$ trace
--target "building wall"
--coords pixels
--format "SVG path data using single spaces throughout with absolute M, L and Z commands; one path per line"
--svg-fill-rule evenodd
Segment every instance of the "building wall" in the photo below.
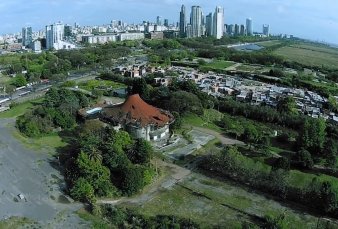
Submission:
M 152 130 L 152 128 L 150 125 L 146 127 L 136 127 L 129 125 L 128 125 L 124 128 L 133 138 L 138 139 L 144 139 L 148 141 L 156 141 L 165 139 L 169 137 L 170 135 L 169 125 L 164 126 L 163 128 Z
M 216 7 L 215 14 L 214 12 L 213 27 L 213 34 L 217 39 L 221 39 L 223 37 L 224 31 L 224 9 L 221 7 Z

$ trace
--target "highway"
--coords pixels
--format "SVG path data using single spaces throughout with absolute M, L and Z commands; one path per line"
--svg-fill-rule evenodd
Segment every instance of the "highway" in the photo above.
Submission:
M 87 73 L 81 74 L 75 74 L 69 75 L 65 81 L 60 82 L 46 81 L 32 86 L 28 86 L 19 90 L 15 91 L 12 95 L 13 96 L 5 95 L 0 95 L 0 106 L 3 107 L 7 107 L 13 102 L 22 102 L 39 97 L 46 93 L 48 89 L 54 86 L 60 85 L 66 81 L 83 81 L 93 79 L 97 77 L 98 76 L 98 72 L 96 71 L 92 71 Z

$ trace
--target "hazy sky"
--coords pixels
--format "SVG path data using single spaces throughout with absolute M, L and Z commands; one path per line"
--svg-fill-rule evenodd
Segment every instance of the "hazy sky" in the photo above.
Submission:
M 191 5 L 201 5 L 205 15 L 213 10 L 218 5 L 225 7 L 225 19 L 226 23 L 233 23 L 244 24 L 247 17 L 253 18 L 254 24 L 254 30 L 261 32 L 263 23 L 270 24 L 272 33 L 282 33 L 291 34 L 310 39 L 330 42 L 338 44 L 338 0 L 226 0 L 134 0 L 29 0 L 0 0 L 0 14 L 1 21 L 0 34 L 18 32 L 24 26 L 32 26 L 34 30 L 42 29 L 47 24 L 59 21 L 71 24 L 77 22 L 83 25 L 94 25 L 107 24 L 113 19 L 120 19 L 125 21 L 138 23 L 144 20 L 155 21 L 157 15 L 167 18 L 172 22 L 178 21 L 180 7 L 183 3 L 187 6 L 189 14 Z

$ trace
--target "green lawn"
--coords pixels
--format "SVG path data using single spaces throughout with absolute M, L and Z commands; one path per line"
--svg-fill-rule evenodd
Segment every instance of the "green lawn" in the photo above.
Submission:
M 39 98 L 39 99 L 34 100 L 22 103 L 16 105 L 11 109 L 7 111 L 3 112 L 0 113 L 0 119 L 3 118 L 15 118 L 22 115 L 28 110 L 30 109 L 35 105 L 42 102 L 43 100 L 43 98 Z
M 323 174 L 317 175 L 309 173 L 305 173 L 297 170 L 291 170 L 290 173 L 290 184 L 295 187 L 304 188 L 308 186 L 311 182 L 312 180 L 316 178 L 317 179 L 320 181 L 329 181 L 333 186 L 336 193 L 338 194 L 338 178 L 331 176 L 330 176 Z
M 190 126 L 193 126 L 207 128 L 216 131 L 220 133 L 223 133 L 223 131 L 224 130 L 212 122 L 216 120 L 216 119 L 220 119 L 222 116 L 222 114 L 215 110 L 205 110 L 203 116 L 198 116 L 195 114 L 188 114 L 183 117 L 183 124 Z
M 53 154 L 55 153 L 55 149 L 64 147 L 68 144 L 67 143 L 63 141 L 61 137 L 56 133 L 48 136 L 44 136 L 39 138 L 26 138 L 28 137 L 22 135 L 16 128 L 13 132 L 13 136 L 23 143 L 26 147 L 35 150 L 46 150 Z
M 283 57 L 289 60 L 310 66 L 314 66 L 321 67 L 323 66 L 331 68 L 338 69 L 337 63 L 338 57 L 338 49 L 331 48 L 322 46 L 311 45 L 307 44 L 302 44 L 300 45 L 293 45 L 277 49 L 274 53 Z
M 227 68 L 234 65 L 234 63 L 232 62 L 220 60 L 217 60 L 210 63 L 206 63 L 205 65 L 200 66 L 200 69 L 203 71 L 223 71 Z
M 88 80 L 90 81 L 80 83 L 79 86 L 80 88 L 88 91 L 92 91 L 94 88 L 99 87 L 111 87 L 112 89 L 125 88 L 126 86 L 126 85 L 119 83 L 107 80 Z

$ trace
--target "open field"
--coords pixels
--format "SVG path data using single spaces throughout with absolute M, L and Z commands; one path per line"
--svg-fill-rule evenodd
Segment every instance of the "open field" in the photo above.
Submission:
M 206 71 L 211 71 L 224 70 L 229 67 L 234 65 L 234 63 L 232 62 L 220 60 L 216 60 L 216 61 L 211 62 L 204 65 L 200 66 L 200 69 Z
M 27 110 L 32 108 L 35 105 L 42 102 L 43 100 L 43 98 L 41 98 L 27 102 L 21 103 L 15 106 L 9 110 L 4 112 L 0 113 L 0 119 L 3 118 L 15 118 L 24 114 Z
M 304 65 L 322 67 L 322 66 L 330 68 L 338 69 L 337 62 L 338 64 L 338 49 L 336 49 L 327 47 L 303 44 L 301 45 L 295 45 L 284 47 L 277 49 L 274 53 L 283 57 L 291 61 L 297 62 Z
M 222 128 L 213 123 L 214 121 L 219 120 L 223 117 L 221 113 L 220 113 L 215 110 L 211 109 L 204 111 L 204 115 L 202 116 L 198 116 L 194 114 L 189 114 L 184 116 L 183 121 L 183 123 L 187 124 L 187 125 L 199 127 L 204 127 L 218 132 L 221 133 L 223 132 Z
M 79 86 L 80 88 L 88 91 L 92 91 L 94 89 L 98 87 L 102 87 L 115 89 L 124 88 L 126 87 L 126 85 L 119 83 L 114 82 L 106 80 L 88 80 L 90 81 L 80 83 Z
M 209 228 L 215 226 L 230 228 L 241 228 L 241 224 L 244 222 L 256 223 L 266 215 L 271 215 L 275 216 L 285 213 L 289 228 L 315 228 L 318 219 L 316 217 L 292 210 L 288 207 L 284 206 L 273 200 L 257 194 L 245 189 L 227 182 L 222 182 L 194 173 L 183 182 L 173 187 L 172 190 L 165 190 L 148 202 L 139 207 L 131 205 L 132 208 L 136 209 L 139 213 L 151 216 L 160 214 L 165 215 L 176 215 L 182 217 L 191 219 L 201 224 L 202 228 Z

